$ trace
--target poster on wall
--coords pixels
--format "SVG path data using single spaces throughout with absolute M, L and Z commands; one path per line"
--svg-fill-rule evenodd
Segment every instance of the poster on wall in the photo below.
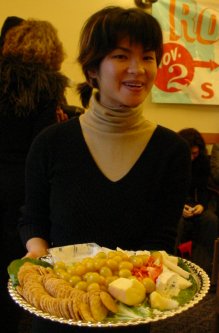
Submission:
M 152 102 L 159 103 L 205 104 L 219 105 L 219 0 L 159 0 L 152 6 L 152 15 L 157 18 L 161 25 L 163 33 L 164 43 L 164 51 L 162 61 L 159 67 L 156 81 L 152 91 Z

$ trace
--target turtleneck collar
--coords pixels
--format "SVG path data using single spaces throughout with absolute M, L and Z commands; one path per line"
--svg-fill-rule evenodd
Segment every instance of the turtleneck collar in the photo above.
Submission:
M 105 106 L 99 103 L 98 98 L 98 93 L 92 95 L 90 106 L 88 110 L 80 117 L 84 125 L 95 128 L 97 130 L 110 133 L 118 133 L 133 132 L 141 130 L 146 128 L 151 123 L 147 121 L 143 115 L 143 105 L 139 105 L 138 107 L 133 108 L 125 107 L 121 107 L 116 109 L 112 109 Z

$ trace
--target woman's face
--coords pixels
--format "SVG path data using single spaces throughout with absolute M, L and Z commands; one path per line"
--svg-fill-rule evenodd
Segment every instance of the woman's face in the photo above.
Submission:
M 191 147 L 191 160 L 193 161 L 194 160 L 199 156 L 200 150 L 198 146 L 195 146 Z
M 98 71 L 93 71 L 89 73 L 91 78 L 95 78 L 98 83 L 100 95 L 100 103 L 106 106 L 115 108 L 123 106 L 132 107 L 136 107 L 144 101 L 151 89 L 157 74 L 157 67 L 155 51 L 144 51 L 141 44 L 130 44 L 129 39 L 127 38 L 120 42 L 117 48 L 115 49 L 104 58 L 101 63 Z

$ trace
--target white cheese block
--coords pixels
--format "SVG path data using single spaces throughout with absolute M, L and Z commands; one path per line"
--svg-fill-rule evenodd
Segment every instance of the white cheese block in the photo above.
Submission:
M 127 305 L 134 306 L 139 304 L 143 302 L 145 298 L 145 288 L 143 284 L 137 280 L 136 279 L 118 278 L 109 284 L 108 289 L 109 293 L 115 298 L 123 303 Z

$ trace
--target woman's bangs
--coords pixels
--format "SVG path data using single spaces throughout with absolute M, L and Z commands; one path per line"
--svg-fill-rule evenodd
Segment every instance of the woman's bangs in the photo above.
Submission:
M 114 36 L 117 36 L 116 41 L 112 44 L 116 43 L 118 45 L 119 42 L 123 39 L 128 37 L 130 41 L 130 44 L 139 44 L 143 45 L 144 49 L 147 50 L 155 50 L 159 49 L 161 40 L 160 39 L 157 35 L 156 31 L 153 30 L 148 21 L 143 19 L 141 20 L 136 20 L 135 17 L 130 16 L 124 20 L 123 20 L 118 23 L 118 25 L 114 25 L 114 29 L 115 33 Z

